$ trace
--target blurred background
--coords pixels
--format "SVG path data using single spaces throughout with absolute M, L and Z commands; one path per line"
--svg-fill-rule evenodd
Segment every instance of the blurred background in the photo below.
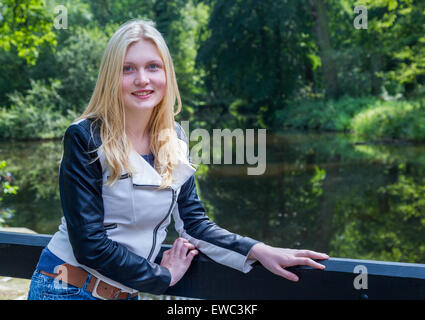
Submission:
M 62 151 L 61 138 L 67 126 L 85 109 L 94 88 L 103 51 L 109 38 L 120 24 L 132 18 L 152 19 L 166 39 L 173 57 L 183 105 L 177 121 L 190 120 L 190 129 L 267 128 L 267 166 L 264 175 L 247 176 L 247 165 L 201 165 L 196 174 L 199 193 L 210 218 L 226 229 L 278 246 L 323 251 L 334 257 L 425 263 L 425 2 L 410 0 L 370 0 L 360 1 L 338 0 L 110 0 L 82 1 L 1 0 L 0 7 L 0 151 L 2 185 L 0 225 L 4 227 L 25 227 L 39 233 L 53 234 L 57 230 L 62 214 L 58 186 L 58 169 Z M 67 29 L 54 28 L 54 22 L 64 11 L 54 11 L 60 4 L 66 8 Z M 177 237 L 171 226 L 167 243 Z M 354 13 L 357 6 L 362 6 L 368 10 Z M 356 17 L 362 28 L 355 28 Z

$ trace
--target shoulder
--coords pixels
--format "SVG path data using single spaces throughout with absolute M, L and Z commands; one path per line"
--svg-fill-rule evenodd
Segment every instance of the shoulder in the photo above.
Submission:
M 174 128 L 176 132 L 177 136 L 180 140 L 183 140 L 187 145 L 189 142 L 188 138 L 184 130 L 181 126 L 176 120 L 174 123 Z
M 192 160 L 190 155 L 189 144 L 189 140 L 186 133 L 181 125 L 175 121 L 175 129 L 177 136 L 179 140 L 184 154 L 186 154 L 186 157 L 191 164 L 192 162 Z
M 81 119 L 70 124 L 66 130 L 64 136 L 64 140 L 65 140 L 70 138 L 74 140 L 76 139 L 87 146 L 88 149 L 98 148 L 101 144 L 100 133 L 100 121 L 97 121 L 93 118 L 87 118 L 85 119 Z

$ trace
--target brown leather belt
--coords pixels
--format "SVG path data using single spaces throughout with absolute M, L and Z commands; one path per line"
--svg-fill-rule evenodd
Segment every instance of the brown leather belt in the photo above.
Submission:
M 114 300 L 123 299 L 133 298 L 137 296 L 137 292 L 132 294 L 125 292 L 120 292 L 122 290 L 105 282 L 92 275 L 89 283 L 86 289 L 87 291 L 92 293 L 93 296 L 102 299 Z M 56 274 L 50 273 L 40 270 L 40 273 L 56 279 L 68 284 L 81 288 L 83 287 L 89 275 L 89 273 L 78 267 L 66 263 L 57 267 L 59 272 Z

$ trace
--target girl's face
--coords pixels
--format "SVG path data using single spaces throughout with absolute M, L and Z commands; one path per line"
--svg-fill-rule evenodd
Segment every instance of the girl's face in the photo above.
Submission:
M 161 102 L 164 96 L 166 88 L 166 78 L 164 65 L 159 52 L 155 45 L 150 41 L 142 39 L 137 42 L 130 45 L 127 49 L 122 72 L 122 90 L 124 106 L 129 111 L 135 111 L 139 110 L 150 111 Z

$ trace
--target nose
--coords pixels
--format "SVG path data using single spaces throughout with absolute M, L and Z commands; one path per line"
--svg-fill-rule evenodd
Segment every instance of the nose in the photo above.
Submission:
M 134 81 L 135 85 L 139 85 L 144 86 L 148 84 L 149 83 L 149 79 L 144 70 L 141 70 L 137 75 Z

